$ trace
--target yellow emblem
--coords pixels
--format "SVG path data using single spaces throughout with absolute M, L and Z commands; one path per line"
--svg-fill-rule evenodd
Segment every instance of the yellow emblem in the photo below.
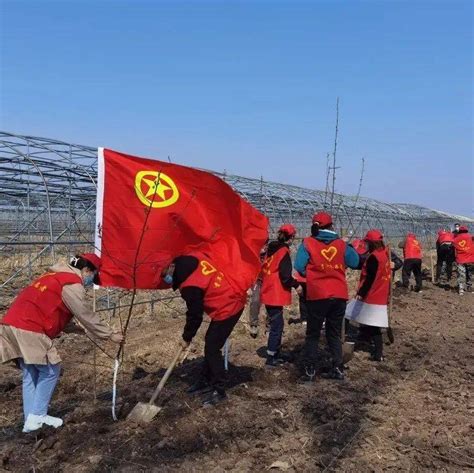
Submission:
M 336 247 L 332 246 L 329 247 L 329 248 L 321 250 L 321 254 L 327 261 L 331 262 L 334 257 L 336 256 L 337 252 L 338 252 Z
M 204 260 L 200 263 L 202 269 L 201 270 L 202 274 L 206 276 L 207 276 L 217 271 L 216 268 L 211 265 L 208 261 Z
M 135 190 L 139 199 L 145 206 L 155 208 L 162 208 L 170 206 L 176 203 L 179 198 L 179 191 L 173 180 L 167 175 L 161 172 L 151 171 L 140 171 L 136 174 L 135 181 Z
M 264 274 L 270 275 L 271 273 L 270 267 L 273 261 L 274 257 L 274 255 L 270 256 L 272 257 L 267 257 L 264 263 L 263 264 L 262 270 Z

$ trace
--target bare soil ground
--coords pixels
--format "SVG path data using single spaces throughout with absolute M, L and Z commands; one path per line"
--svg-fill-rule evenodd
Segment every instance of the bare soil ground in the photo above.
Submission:
M 93 344 L 81 335 L 65 335 L 57 342 L 64 361 L 64 372 L 52 402 L 51 413 L 65 418 L 65 427 L 45 430 L 38 435 L 21 435 L 21 381 L 19 371 L 9 366 L 0 366 L 0 470 L 20 472 L 89 472 L 194 471 L 198 472 L 265 471 L 271 467 L 292 472 L 309 471 L 474 471 L 472 381 L 474 372 L 472 343 L 474 293 L 461 297 L 448 288 L 439 288 L 426 281 L 423 294 L 395 290 L 393 321 L 395 344 L 385 347 L 386 362 L 372 363 L 367 352 L 358 351 L 347 367 L 347 379 L 342 383 L 320 379 L 310 386 L 296 384 L 298 365 L 291 362 L 278 369 L 268 370 L 259 354 L 265 342 L 263 321 L 259 339 L 250 339 L 244 317 L 232 336 L 228 401 L 213 409 L 202 409 L 200 400 L 184 393 L 198 369 L 202 354 L 205 323 L 201 329 L 188 360 L 174 372 L 159 401 L 164 410 L 146 427 L 132 426 L 123 419 L 137 401 L 147 401 L 173 355 L 184 323 L 180 304 L 175 309 L 158 307 L 152 315 L 145 305 L 133 318 L 119 381 L 119 422 L 112 421 L 110 410 L 112 360 L 96 349 L 96 371 Z M 304 327 L 292 325 L 285 328 L 285 348 L 298 358 L 304 338 Z M 115 348 L 106 344 L 105 349 L 112 354 Z

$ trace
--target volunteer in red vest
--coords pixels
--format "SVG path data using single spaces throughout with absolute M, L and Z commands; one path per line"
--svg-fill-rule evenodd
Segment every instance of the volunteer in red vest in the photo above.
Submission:
M 364 239 L 352 240 L 351 244 L 354 248 L 358 254 L 360 259 L 359 262 L 359 268 L 357 269 L 362 269 L 363 265 L 370 254 L 368 242 Z M 394 277 L 396 272 L 403 266 L 403 262 L 393 250 L 390 250 L 391 256 L 390 254 L 392 265 L 392 278 Z
M 455 260 L 454 241 L 454 237 L 453 233 L 445 230 L 439 230 L 436 244 L 437 254 L 437 259 L 435 283 L 440 284 L 441 275 L 445 270 L 447 279 L 450 282 L 452 275 L 452 267 Z
M 18 295 L 0 322 L 0 352 L 2 363 L 14 360 L 23 373 L 23 408 L 25 421 L 23 432 L 31 432 L 39 429 L 44 425 L 59 427 L 63 424 L 62 419 L 48 415 L 48 408 L 60 374 L 61 360 L 53 342 L 68 325 L 74 316 L 92 336 L 101 339 L 109 339 L 118 344 L 123 340 L 122 335 L 101 322 L 97 315 L 92 312 L 85 301 L 85 288 L 92 286 L 94 282 L 98 282 L 98 271 L 101 265 L 100 258 L 94 254 L 83 254 L 72 259 L 69 265 L 57 263 Z
M 221 351 L 227 339 L 231 334 L 243 311 L 246 301 L 246 294 L 238 294 L 229 283 L 225 274 L 221 272 L 208 254 L 196 252 L 188 255 L 176 257 L 163 274 L 163 280 L 175 290 L 179 289 L 181 296 L 187 305 L 186 321 L 182 336 L 182 346 L 188 346 L 196 334 L 203 320 L 204 311 L 210 317 L 211 321 L 205 336 L 204 361 L 200 377 L 188 390 L 188 394 L 204 394 L 203 407 L 210 407 L 226 399 L 224 362 Z
M 473 236 L 468 232 L 468 228 L 465 226 L 460 226 L 459 231 L 454 240 L 455 255 L 458 277 L 458 290 L 460 295 L 463 295 L 465 289 L 471 290 L 472 286 L 471 277 L 474 270 L 474 245 Z
M 332 218 L 327 212 L 319 212 L 313 217 L 310 237 L 305 238 L 298 250 L 295 262 L 295 269 L 307 279 L 307 297 L 308 315 L 304 353 L 305 359 L 305 373 L 301 379 L 302 382 L 313 381 L 316 370 L 317 352 L 322 325 L 325 320 L 327 342 L 332 356 L 332 368 L 322 377 L 339 380 L 344 380 L 342 354 L 341 331 L 348 295 L 348 289 L 346 279 L 346 267 L 357 269 L 359 262 L 359 257 L 354 248 L 343 241 L 334 230 Z
M 363 257 L 367 256 L 368 251 L 368 247 L 367 242 L 363 239 L 356 239 L 352 240 L 351 244 L 356 251 L 358 253 L 359 257 Z
M 391 275 L 391 267 L 389 257 L 383 241 L 383 234 L 377 230 L 369 230 L 364 239 L 368 245 L 369 254 L 364 263 L 362 268 L 359 285 L 355 299 L 348 304 L 346 310 L 346 319 L 352 320 L 360 324 L 360 330 L 362 335 L 373 342 L 374 348 L 372 355 L 372 361 L 383 361 L 383 342 L 381 328 L 388 327 L 388 318 L 387 307 Z
M 414 233 L 408 233 L 404 241 L 399 243 L 399 248 L 403 248 L 404 258 L 404 262 L 402 270 L 402 286 L 408 289 L 410 277 L 412 272 L 415 278 L 415 292 L 421 292 L 422 288 L 422 274 L 421 270 L 422 262 L 422 248 Z
M 287 356 L 281 352 L 281 345 L 284 326 L 283 307 L 291 305 L 292 299 L 291 289 L 294 288 L 301 292 L 300 285 L 292 275 L 292 263 L 290 255 L 290 246 L 296 235 L 296 230 L 294 226 L 290 224 L 284 224 L 278 231 L 278 236 L 276 240 L 269 243 L 266 257 L 262 267 L 262 285 L 260 295 L 260 302 L 265 305 L 268 316 L 269 324 L 269 332 L 267 348 L 267 355 L 266 366 L 275 367 L 289 360 Z

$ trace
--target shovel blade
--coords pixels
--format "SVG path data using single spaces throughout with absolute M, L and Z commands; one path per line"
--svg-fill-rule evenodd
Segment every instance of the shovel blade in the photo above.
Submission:
M 146 424 L 152 421 L 156 415 L 160 412 L 162 408 L 153 404 L 147 403 L 138 403 L 132 410 L 127 417 L 127 420 L 133 422 L 140 424 Z
M 344 342 L 343 345 L 343 363 L 345 364 L 347 363 L 353 358 L 355 342 Z

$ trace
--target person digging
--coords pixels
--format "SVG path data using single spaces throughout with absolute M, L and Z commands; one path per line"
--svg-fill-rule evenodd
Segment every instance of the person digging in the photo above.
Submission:
M 205 336 L 204 359 L 200 375 L 194 384 L 186 391 L 190 394 L 204 394 L 203 407 L 211 407 L 227 399 L 225 388 L 225 372 L 222 348 L 241 316 L 246 302 L 246 294 L 238 294 L 228 282 L 225 275 L 221 272 L 208 254 L 198 252 L 187 255 L 177 256 L 164 271 L 162 275 L 163 280 L 175 290 L 179 290 L 181 295 L 187 306 L 186 321 L 183 331 L 181 344 L 184 348 L 189 345 L 202 324 L 204 311 L 210 317 L 211 321 Z

